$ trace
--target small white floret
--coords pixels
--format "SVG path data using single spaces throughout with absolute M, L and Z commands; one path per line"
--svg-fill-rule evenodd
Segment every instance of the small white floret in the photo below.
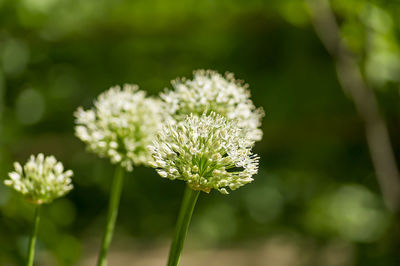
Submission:
M 61 162 L 57 162 L 54 156 L 45 157 L 42 153 L 36 156 L 32 155 L 28 161 L 23 167 L 18 162 L 14 163 L 15 172 L 10 172 L 9 175 L 10 179 L 5 180 L 4 184 L 13 188 L 24 195 L 31 203 L 38 204 L 49 203 L 55 199 L 64 195 L 74 188 L 71 183 L 71 177 L 74 173 L 70 170 L 63 172 L 64 168 Z

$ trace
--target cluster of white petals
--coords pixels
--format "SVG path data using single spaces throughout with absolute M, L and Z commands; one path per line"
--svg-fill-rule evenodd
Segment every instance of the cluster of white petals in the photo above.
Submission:
M 28 161 L 23 167 L 16 161 L 14 164 L 15 171 L 9 173 L 9 178 L 4 181 L 5 185 L 12 187 L 17 191 L 23 194 L 27 199 L 29 201 L 35 204 L 39 204 L 48 203 L 68 193 L 74 187 L 71 183 L 71 178 L 74 173 L 70 170 L 65 171 L 62 163 L 57 161 L 54 156 L 47 156 L 46 158 L 43 154 L 39 154 L 35 157 L 33 154 Z
M 254 141 L 258 141 L 262 139 L 261 120 L 264 115 L 263 108 L 256 108 L 250 98 L 250 92 L 247 84 L 235 79 L 233 73 L 227 73 L 223 76 L 215 71 L 209 70 L 195 70 L 193 80 L 188 80 L 183 78 L 172 81 L 174 89 L 161 94 L 166 110 L 175 120 L 180 121 L 184 119 L 187 115 L 194 114 L 200 115 L 204 112 L 209 113 L 213 111 L 225 117 L 229 120 L 235 120 L 246 138 Z
M 168 123 L 163 126 L 156 139 L 150 147 L 154 159 L 153 166 L 161 177 L 168 178 L 172 180 L 177 179 L 184 180 L 192 189 L 204 191 L 208 193 L 212 189 L 216 189 L 224 194 L 228 194 L 227 188 L 234 190 L 252 181 L 252 176 L 258 172 L 258 157 L 250 151 L 253 144 L 253 140 L 243 137 L 241 130 L 235 122 L 227 120 L 224 116 L 211 112 L 208 116 L 205 112 L 200 116 L 193 114 L 188 115 L 184 120 L 177 123 Z
M 76 136 L 87 144 L 88 149 L 102 157 L 109 157 L 112 163 L 121 164 L 127 171 L 132 171 L 134 166 L 142 164 L 147 165 L 152 159 L 147 147 L 151 144 L 157 132 L 161 128 L 163 112 L 161 106 L 160 100 L 147 97 L 145 92 L 138 89 L 138 85 L 124 85 L 122 89 L 118 86 L 110 88 L 109 90 L 99 95 L 94 104 L 94 108 L 88 110 L 84 110 L 80 107 L 75 113 L 77 127 L 75 127 Z

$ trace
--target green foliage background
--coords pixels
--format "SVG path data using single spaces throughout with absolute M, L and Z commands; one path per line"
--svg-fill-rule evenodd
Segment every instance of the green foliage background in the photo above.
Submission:
M 351 100 L 344 93 L 338 82 L 333 61 L 321 44 L 310 23 L 309 13 L 304 2 L 297 0 L 223 0 L 219 1 L 167 0 L 132 1 L 126 0 L 0 0 L 0 177 L 5 179 L 13 161 L 24 162 L 31 153 L 53 154 L 75 173 L 75 189 L 66 197 L 44 208 L 38 249 L 48 251 L 54 265 L 74 265 L 86 256 L 84 247 L 87 239 L 98 239 L 103 226 L 113 168 L 108 162 L 86 152 L 84 146 L 73 134 L 73 112 L 79 106 L 89 107 L 98 94 L 116 84 L 135 83 L 153 96 L 171 85 L 169 81 L 179 76 L 191 77 L 192 70 L 201 68 L 232 72 L 249 83 L 255 105 L 264 107 L 266 114 L 263 123 L 264 139 L 254 148 L 261 158 L 259 172 L 254 183 L 225 196 L 215 192 L 201 195 L 189 234 L 196 247 L 217 248 L 231 246 L 246 248 L 246 243 L 261 243 L 279 235 L 295 243 L 311 257 L 304 265 L 319 265 L 319 254 L 333 243 L 340 243 L 348 252 L 336 256 L 350 256 L 346 265 L 400 265 L 399 249 L 400 239 L 398 219 L 384 208 L 366 143 L 363 124 Z M 400 3 L 396 1 L 333 0 L 332 5 L 339 21 L 344 39 L 355 54 L 370 86 L 374 88 L 387 123 L 397 157 L 400 146 L 400 103 L 399 99 L 400 51 L 398 44 L 400 21 Z M 115 239 L 129 236 L 141 243 L 149 244 L 171 236 L 183 190 L 183 184 L 162 179 L 151 169 L 140 167 L 126 177 Z M 0 185 L 0 265 L 19 265 L 23 263 L 33 214 L 33 209 L 5 186 Z M 45 266 L 47 258 L 39 258 Z

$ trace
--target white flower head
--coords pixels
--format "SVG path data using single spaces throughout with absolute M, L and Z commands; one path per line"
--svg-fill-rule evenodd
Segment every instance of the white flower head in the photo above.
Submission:
M 261 120 L 264 115 L 263 108 L 256 108 L 250 98 L 250 92 L 248 89 L 248 85 L 239 80 L 235 80 L 233 73 L 227 73 L 223 76 L 215 71 L 209 70 L 198 70 L 194 72 L 194 79 L 188 80 L 183 78 L 172 81 L 174 89 L 161 94 L 166 110 L 175 120 L 179 121 L 183 120 L 186 116 L 192 113 L 200 115 L 204 112 L 209 113 L 213 111 L 225 117 L 229 120 L 236 120 L 237 124 L 242 130 L 242 134 L 249 140 L 258 141 L 262 139 Z
M 17 162 L 14 163 L 14 171 L 9 173 L 9 178 L 4 181 L 5 185 L 12 187 L 17 191 L 23 194 L 30 203 L 38 204 L 49 203 L 55 199 L 63 196 L 70 191 L 73 187 L 71 179 L 73 172 L 70 170 L 65 171 L 62 163 L 57 161 L 54 156 L 48 156 L 46 157 L 40 153 L 35 157 L 33 154 L 23 167 Z
M 76 136 L 87 144 L 88 149 L 101 157 L 106 157 L 110 159 L 112 163 L 121 164 L 127 171 L 132 171 L 134 166 L 142 164 L 147 165 L 152 158 L 147 147 L 153 140 L 162 123 L 162 110 L 160 101 L 146 96 L 146 92 L 139 90 L 138 85 L 131 85 L 125 84 L 122 89 L 118 86 L 110 88 L 109 90 L 99 95 L 94 104 L 94 108 L 88 110 L 84 110 L 80 107 L 75 113 L 77 127 L 75 127 Z
M 258 172 L 258 162 L 259 158 L 251 152 L 251 148 L 253 141 L 243 137 L 241 133 L 241 129 L 233 122 L 218 114 L 212 112 L 208 115 L 205 113 L 200 116 L 192 114 L 182 121 L 177 123 L 169 123 L 165 124 L 150 148 L 154 159 L 153 166 L 161 177 L 168 178 L 172 180 L 177 179 L 184 180 L 193 190 L 201 190 L 208 193 L 213 188 L 224 194 L 228 194 L 227 188 L 234 190 L 252 181 L 252 176 Z

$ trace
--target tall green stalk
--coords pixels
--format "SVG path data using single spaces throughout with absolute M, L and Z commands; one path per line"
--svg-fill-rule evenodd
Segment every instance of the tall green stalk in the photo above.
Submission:
M 107 222 L 103 238 L 102 243 L 97 265 L 100 266 L 107 266 L 107 255 L 108 251 L 112 238 L 114 230 L 117 217 L 122 188 L 123 182 L 123 177 L 124 171 L 122 167 L 118 165 L 115 170 L 115 175 L 113 181 L 109 202 L 108 213 L 107 218 Z
M 40 205 L 36 205 L 35 209 L 34 224 L 32 233 L 29 244 L 28 253 L 27 266 L 32 266 L 34 261 L 35 249 L 35 245 L 38 231 L 40 220 Z
M 181 253 L 190 222 L 200 191 L 191 189 L 189 186 L 186 186 L 182 202 L 174 235 L 173 241 L 171 245 L 168 262 L 167 266 L 176 266 L 178 265 Z

